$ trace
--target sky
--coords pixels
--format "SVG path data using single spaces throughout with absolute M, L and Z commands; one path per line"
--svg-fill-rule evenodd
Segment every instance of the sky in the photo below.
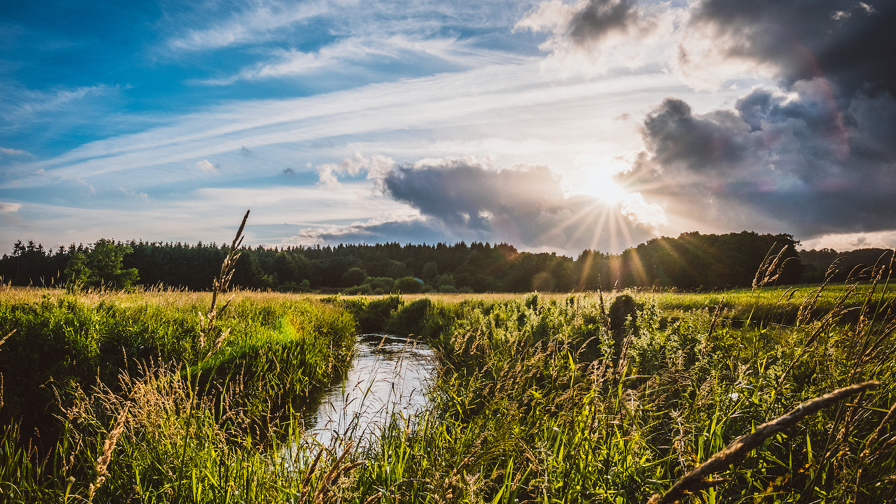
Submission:
M 586 248 L 615 253 L 658 236 L 749 231 L 792 234 L 806 248 L 896 247 L 896 29 L 896 1 L 758 0 L 403 1 L 307 0 L 89 2 L 0 0 L 0 252 L 10 253 L 15 240 L 32 240 L 52 248 L 101 239 L 229 243 L 243 213 L 251 208 L 245 244 L 283 247 L 352 243 L 508 242 L 522 250 L 577 255 Z

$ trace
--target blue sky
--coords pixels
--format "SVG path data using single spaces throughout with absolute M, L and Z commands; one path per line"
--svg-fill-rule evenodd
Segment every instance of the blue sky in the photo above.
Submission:
M 505 241 L 527 250 L 576 254 L 588 247 L 615 253 L 652 237 L 689 231 L 714 232 L 749 230 L 792 233 L 808 247 L 896 246 L 896 146 L 896 78 L 890 60 L 893 2 L 760 1 L 748 8 L 731 0 L 670 1 L 603 0 L 527 2 L 274 1 L 210 2 L 7 2 L 0 11 L 0 251 L 11 251 L 14 240 L 33 240 L 51 246 L 93 242 L 98 239 L 226 242 L 245 209 L 252 208 L 247 243 L 273 246 L 357 242 Z

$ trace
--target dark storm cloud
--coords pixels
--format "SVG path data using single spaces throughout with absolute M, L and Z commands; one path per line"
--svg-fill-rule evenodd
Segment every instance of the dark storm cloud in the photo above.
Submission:
M 569 24 L 568 31 L 570 38 L 577 43 L 581 44 L 599 41 L 614 32 L 626 32 L 640 21 L 639 14 L 635 7 L 636 0 L 590 0 L 584 8 L 575 14 Z
M 757 89 L 739 99 L 733 110 L 720 110 L 698 115 L 683 101 L 669 98 L 645 118 L 642 131 L 645 147 L 631 171 L 620 178 L 666 204 L 667 211 L 732 229 L 746 228 L 791 232 L 805 239 L 828 233 L 877 231 L 896 228 L 896 98 L 896 70 L 891 53 L 896 44 L 896 2 L 820 0 L 812 2 L 793 0 L 705 0 L 696 6 L 687 29 L 706 37 L 721 50 L 722 57 L 756 62 L 771 70 L 782 88 L 775 90 Z M 685 42 L 681 47 L 682 62 L 695 67 L 712 65 L 711 61 L 694 61 Z
M 392 197 L 418 208 L 423 214 L 436 217 L 452 226 L 484 230 L 489 228 L 489 214 L 506 215 L 518 213 L 520 207 L 536 212 L 563 198 L 558 179 L 548 167 L 535 166 L 520 170 L 508 170 L 496 171 L 460 162 L 446 166 L 396 167 L 383 179 L 384 185 Z
M 571 251 L 580 251 L 587 248 L 618 251 L 627 246 L 635 245 L 655 235 L 650 228 L 625 216 L 620 208 L 608 205 L 594 198 L 582 196 L 564 196 L 559 179 L 549 168 L 542 166 L 527 166 L 495 171 L 482 165 L 460 161 L 446 161 L 441 163 L 414 167 L 394 167 L 382 179 L 384 189 L 390 196 L 419 210 L 427 220 L 436 221 L 458 236 L 468 236 L 472 233 L 478 240 L 503 241 L 526 247 L 547 247 Z
M 758 228 L 790 232 L 806 237 L 835 232 L 874 231 L 893 228 L 896 217 L 896 145 L 896 100 L 886 92 L 873 96 L 858 93 L 842 112 L 824 80 L 795 83 L 789 95 L 758 89 L 738 101 L 734 110 L 695 115 L 684 101 L 668 98 L 644 120 L 643 135 L 646 148 L 630 172 L 621 176 L 624 183 L 656 198 L 666 198 L 668 211 L 737 228 Z
M 728 111 L 718 111 L 699 118 L 692 115 L 689 105 L 681 100 L 668 98 L 644 120 L 644 142 L 653 155 L 652 161 L 657 164 L 673 166 L 686 165 L 688 169 L 697 172 L 711 169 L 716 170 L 736 167 L 747 154 L 750 147 L 747 124 L 736 114 Z
M 893 49 L 896 45 L 896 3 L 891 0 L 871 0 L 864 2 L 849 0 L 818 0 L 809 2 L 800 0 L 704 0 L 691 16 L 691 29 L 706 28 L 723 43 L 728 57 L 744 58 L 772 65 L 777 69 L 777 75 L 789 84 L 802 80 L 824 77 L 833 82 L 843 95 L 850 96 L 859 89 L 886 90 L 896 96 L 896 67 L 893 63 Z M 682 48 L 682 58 L 690 57 Z

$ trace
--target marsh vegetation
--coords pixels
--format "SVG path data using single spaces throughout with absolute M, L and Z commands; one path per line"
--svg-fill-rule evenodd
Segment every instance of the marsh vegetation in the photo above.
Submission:
M 715 468 L 687 498 L 694 502 L 884 502 L 896 499 L 896 364 L 894 288 L 879 274 L 866 282 L 794 288 L 768 287 L 705 294 L 617 292 L 576 294 L 367 296 L 346 298 L 237 291 L 226 310 L 217 314 L 213 334 L 197 314 L 208 314 L 211 294 L 164 291 L 69 293 L 57 290 L 4 288 L 0 306 L 0 366 L 3 379 L 0 497 L 10 502 L 642 502 L 670 489 L 680 478 L 743 435 L 814 398 L 854 384 L 878 381 L 849 398 L 836 400 L 758 444 L 735 463 Z M 344 377 L 350 366 L 358 332 L 410 335 L 433 348 L 435 376 L 426 392 L 426 407 L 415 414 L 388 415 L 357 433 L 359 422 L 346 422 L 322 445 L 305 419 L 320 403 L 321 392 Z

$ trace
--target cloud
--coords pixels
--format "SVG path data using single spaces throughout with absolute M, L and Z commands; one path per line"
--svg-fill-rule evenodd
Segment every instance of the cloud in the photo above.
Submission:
M 282 3 L 278 2 L 256 2 L 253 8 L 234 12 L 226 19 L 206 28 L 189 30 L 185 33 L 168 39 L 167 46 L 171 49 L 185 51 L 195 51 L 215 49 L 232 46 L 249 44 L 273 39 L 279 31 L 299 22 L 303 22 L 329 12 L 329 7 L 323 2 Z M 205 17 L 213 13 L 203 13 Z
M 5 95 L 3 100 L 0 100 L 0 118 L 8 123 L 6 127 L 28 121 L 38 114 L 45 112 L 65 109 L 86 98 L 96 96 L 103 96 L 118 91 L 118 86 L 99 85 L 68 88 L 60 88 L 49 90 L 35 90 L 16 85 L 0 82 L 0 94 Z M 4 149 L 4 154 L 9 154 L 8 149 Z M 0 125 L 0 130 L 6 129 Z
M 680 64 L 685 71 L 700 72 L 715 65 L 737 60 L 755 66 L 790 85 L 798 81 L 822 77 L 830 81 L 845 95 L 850 96 L 860 89 L 885 90 L 896 96 L 896 67 L 892 63 L 892 48 L 896 46 L 896 3 L 885 1 L 861 3 L 850 0 L 822 0 L 811 2 L 792 0 L 762 0 L 751 2 L 741 2 L 734 0 L 704 0 L 696 6 L 688 24 L 687 35 L 680 48 Z
M 695 4 L 679 49 L 679 67 L 692 83 L 722 83 L 726 77 L 720 69 L 749 68 L 776 79 L 778 87 L 759 87 L 738 99 L 734 107 L 698 114 L 683 100 L 669 97 L 643 119 L 642 133 L 645 149 L 619 181 L 651 201 L 663 203 L 668 214 L 688 222 L 708 222 L 724 230 L 755 229 L 793 233 L 805 238 L 845 233 L 876 232 L 896 228 L 896 178 L 896 147 L 890 139 L 896 138 L 896 69 L 891 63 L 890 48 L 896 46 L 896 3 L 864 4 L 835 0 L 807 3 L 794 0 L 765 0 L 747 3 L 730 0 L 705 0 Z
M 372 219 L 367 222 L 360 222 L 345 226 L 332 226 L 324 228 L 306 228 L 291 240 L 304 245 L 331 243 L 367 243 L 371 244 L 388 242 L 411 243 L 433 243 L 445 242 L 450 243 L 465 240 L 471 240 L 471 236 L 456 235 L 452 230 L 445 227 L 439 222 L 419 216 L 410 216 L 392 220 Z
M 22 205 L 18 203 L 0 202 L 0 213 L 14 213 L 18 212 Z
M 789 232 L 808 237 L 824 234 L 892 229 L 896 220 L 896 180 L 892 175 L 896 166 L 896 148 L 890 140 L 896 136 L 896 100 L 889 94 L 870 95 L 860 94 L 848 102 L 848 109 L 841 111 L 824 79 L 796 82 L 789 93 L 757 89 L 740 99 L 733 110 L 720 110 L 695 115 L 687 103 L 670 97 L 645 118 L 643 128 L 645 148 L 630 171 L 618 177 L 622 183 L 656 201 L 664 201 L 670 213 L 716 223 L 729 229 L 757 229 Z
M 384 174 L 389 171 L 394 164 L 393 160 L 387 157 L 379 155 L 374 155 L 370 158 L 365 158 L 360 152 L 356 152 L 353 157 L 344 159 L 338 164 L 332 163 L 324 164 L 317 167 L 320 185 L 331 188 L 336 188 L 340 186 L 339 177 L 344 176 L 356 177 L 363 172 L 367 172 L 367 178 L 376 181 L 381 181 Z
M 196 162 L 194 166 L 198 169 L 204 172 L 208 173 L 212 173 L 216 172 L 219 167 L 217 165 L 213 164 L 206 159 Z
M 0 184 L 0 188 L 40 186 L 59 180 L 118 176 L 111 187 L 132 186 L 134 177 L 143 177 L 147 185 L 157 184 L 163 177 L 168 182 L 189 180 L 196 171 L 181 169 L 205 158 L 227 158 L 229 168 L 247 166 L 244 159 L 234 153 L 234 145 L 248 145 L 258 154 L 263 146 L 275 147 L 264 151 L 269 160 L 288 167 L 299 154 L 313 161 L 312 166 L 356 150 L 355 143 L 362 140 L 374 142 L 369 149 L 365 143 L 356 147 L 393 156 L 422 157 L 430 155 L 500 154 L 504 160 L 513 155 L 515 162 L 528 162 L 536 155 L 539 162 L 561 167 L 568 152 L 595 152 L 595 148 L 638 149 L 638 139 L 616 123 L 593 114 L 581 114 L 582 109 L 601 110 L 613 118 L 631 107 L 622 97 L 631 92 L 653 104 L 669 93 L 679 81 L 667 74 L 618 76 L 591 83 L 557 82 L 550 76 L 539 74 L 537 63 L 525 65 L 495 66 L 423 78 L 368 85 L 361 88 L 290 99 L 231 102 L 163 120 L 161 125 L 88 143 L 53 158 L 37 162 L 33 168 L 46 170 L 45 177 L 24 176 Z M 498 139 L 502 144 L 481 144 L 480 140 Z M 526 155 L 535 146 L 544 149 Z M 405 149 L 412 144 L 420 148 Z
M 429 222 L 436 222 L 456 235 L 494 242 L 504 241 L 531 248 L 543 247 L 568 251 L 594 248 L 617 251 L 655 236 L 655 231 L 625 215 L 620 207 L 608 204 L 592 197 L 564 194 L 559 176 L 546 166 L 519 165 L 509 169 L 495 170 L 490 163 L 468 159 L 421 160 L 413 165 L 395 166 L 382 175 L 382 187 L 387 195 L 416 209 Z
M 139 192 L 121 187 L 118 189 L 129 198 L 134 198 L 138 199 L 149 200 L 150 198 L 147 193 L 143 192 Z
M 528 249 L 557 251 L 576 254 L 587 248 L 618 252 L 657 235 L 656 230 L 638 220 L 629 206 L 639 206 L 639 210 L 657 211 L 658 207 L 644 203 L 636 194 L 627 203 L 611 204 L 594 197 L 565 194 L 560 176 L 546 166 L 520 165 L 507 169 L 495 169 L 490 159 L 463 158 L 423 159 L 412 164 L 398 165 L 383 156 L 365 157 L 358 153 L 338 163 L 319 167 L 321 184 L 338 184 L 337 176 L 358 176 L 366 172 L 368 177 L 387 199 L 410 206 L 414 211 L 394 217 L 380 217 L 344 226 L 308 227 L 293 240 L 304 245 L 313 243 L 405 241 L 412 242 L 477 241 L 508 242 Z
M 802 241 L 802 248 L 807 250 L 814 249 L 830 248 L 839 251 L 843 251 L 852 250 L 858 248 L 880 248 L 891 249 L 896 248 L 896 231 L 889 231 L 885 232 L 865 233 L 856 233 L 825 235 L 812 239 Z
M 559 0 L 550 0 L 540 4 L 537 8 L 529 13 L 515 25 L 517 29 L 530 29 L 534 31 L 550 31 L 557 35 L 567 35 L 576 45 L 583 46 L 598 43 L 614 34 L 625 34 L 629 32 L 645 32 L 650 30 L 650 23 L 646 21 L 647 13 L 638 7 L 635 0 L 592 0 L 580 1 L 574 4 L 567 4 Z
M 537 32 L 550 32 L 551 36 L 539 47 L 543 51 L 552 53 L 546 62 L 551 70 L 560 69 L 565 73 L 582 73 L 586 74 L 604 73 L 614 66 L 637 67 L 649 63 L 665 62 L 669 57 L 668 48 L 676 43 L 670 43 L 668 39 L 676 36 L 675 29 L 681 22 L 684 10 L 680 8 L 672 8 L 666 3 L 639 5 L 637 0 L 580 0 L 572 4 L 565 3 L 561 0 L 547 0 L 529 12 L 515 25 L 514 30 L 528 29 Z
M 642 14 L 635 9 L 635 0 L 590 0 L 583 9 L 575 13 L 569 24 L 568 31 L 572 40 L 579 44 L 598 42 L 615 33 L 626 33 L 631 30 L 644 31 Z
M 7 155 L 15 156 L 19 156 L 30 155 L 27 151 L 17 149 L 7 148 L 0 148 L 0 153 Z
M 387 60 L 412 61 L 416 58 L 430 58 L 465 68 L 498 63 L 521 62 L 524 58 L 506 52 L 475 47 L 474 39 L 460 40 L 456 37 L 434 37 L 400 34 L 388 36 L 377 34 L 372 36 L 354 36 L 341 39 L 312 52 L 306 52 L 295 49 L 276 49 L 270 52 L 270 59 L 244 68 L 234 74 L 224 77 L 201 80 L 195 82 L 207 85 L 229 85 L 239 81 L 252 81 L 302 75 L 330 70 L 349 72 L 348 66 L 368 66 L 373 62 Z

